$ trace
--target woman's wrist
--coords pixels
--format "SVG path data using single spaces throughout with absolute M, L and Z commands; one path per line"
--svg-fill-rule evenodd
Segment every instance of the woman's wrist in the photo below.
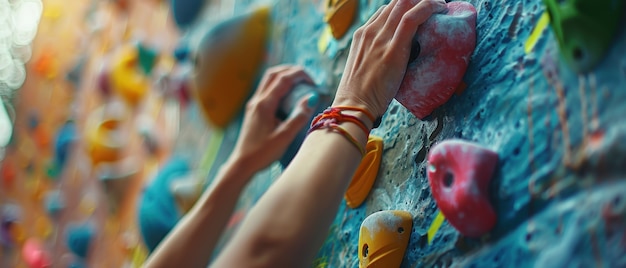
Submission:
M 359 102 L 349 100 L 345 98 L 337 97 L 330 106 L 333 107 L 351 107 L 354 109 L 342 109 L 342 114 L 344 114 L 356 117 L 362 121 L 368 129 L 372 129 L 374 124 L 375 119 L 378 117 L 372 110 L 371 108 L 364 104 Z
M 222 175 L 231 177 L 243 183 L 247 183 L 250 179 L 258 170 L 256 170 L 250 161 L 253 160 L 241 154 L 233 153 L 227 160 L 220 168 L 220 172 Z

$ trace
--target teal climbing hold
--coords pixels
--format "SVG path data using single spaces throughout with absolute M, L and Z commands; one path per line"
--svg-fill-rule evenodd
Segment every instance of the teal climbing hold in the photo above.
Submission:
M 182 177 L 190 172 L 190 168 L 188 162 L 180 158 L 172 158 L 159 172 L 149 185 L 145 189 L 140 201 L 138 215 L 141 234 L 147 248 L 152 252 L 160 242 L 176 224 L 182 216 L 176 205 L 174 197 L 170 190 L 171 182 Z
M 153 49 L 148 47 L 141 43 L 137 43 L 137 48 L 139 63 L 139 65 L 142 71 L 147 75 L 151 74 L 151 72 L 158 58 L 158 53 L 157 51 Z
M 191 25 L 195 20 L 201 12 L 205 3 L 205 0 L 171 0 L 172 13 L 176 23 L 179 28 L 184 28 Z
M 611 44 L 617 31 L 625 9 L 626 1 L 619 0 L 543 0 L 547 8 L 547 11 L 550 17 L 550 23 L 560 47 L 560 52 L 566 63 L 571 66 L 573 70 L 579 73 L 585 73 L 591 70 L 603 59 Z
M 73 253 L 82 258 L 86 258 L 89 252 L 89 249 L 95 233 L 94 227 L 88 223 L 84 223 L 84 224 L 68 226 L 66 236 L 67 246 Z
M 47 212 L 51 217 L 55 218 L 59 216 L 63 209 L 65 209 L 65 201 L 63 197 L 59 191 L 50 191 L 46 196 L 44 201 L 45 203 L 45 208 Z

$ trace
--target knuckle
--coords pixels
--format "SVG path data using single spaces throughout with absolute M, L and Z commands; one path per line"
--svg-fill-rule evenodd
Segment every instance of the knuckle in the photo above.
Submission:
M 379 31 L 376 30 L 371 28 L 366 28 L 368 29 L 365 29 L 362 35 L 363 38 L 369 40 L 375 40 L 379 38 L 375 38 L 378 36 Z
M 353 39 L 360 39 L 363 35 L 364 28 L 367 26 L 362 26 L 358 28 L 353 34 Z
M 280 75 L 276 77 L 276 80 L 279 85 L 283 85 L 289 83 L 289 82 L 291 79 L 292 78 L 288 75 Z
M 249 100 L 246 104 L 246 110 L 255 110 L 258 105 L 258 103 L 257 98 L 253 98 Z
M 441 2 L 437 0 L 422 0 L 426 3 L 423 3 L 431 10 L 435 10 L 439 4 Z

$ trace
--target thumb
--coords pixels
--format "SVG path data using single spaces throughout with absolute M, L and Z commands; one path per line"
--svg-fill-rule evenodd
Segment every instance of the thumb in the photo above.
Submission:
M 312 114 L 317 108 L 320 98 L 318 93 L 313 92 L 300 99 L 300 100 L 296 106 L 292 111 L 289 116 L 286 120 L 282 122 L 278 129 L 278 136 L 280 136 L 280 139 L 286 139 L 290 141 L 294 139 L 297 134 L 303 129 L 307 127 L 307 123 L 310 121 Z

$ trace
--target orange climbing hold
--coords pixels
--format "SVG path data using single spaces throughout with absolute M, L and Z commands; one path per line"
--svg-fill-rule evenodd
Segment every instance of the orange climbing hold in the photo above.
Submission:
M 357 169 L 347 190 L 344 196 L 347 205 L 352 208 L 356 208 L 362 204 L 368 195 L 376 179 L 382 158 L 383 146 L 383 141 L 381 137 L 370 135 L 366 147 L 366 153 Z
M 17 171 L 16 172 L 15 164 L 9 159 L 5 159 L 2 161 L 2 165 L 0 169 L 0 173 L 2 181 L 2 185 L 7 188 L 12 188 L 14 183 Z
M 33 71 L 37 74 L 43 77 L 50 79 L 54 78 L 58 74 L 58 70 L 57 63 L 55 59 L 56 55 L 51 50 L 47 49 L 42 52 L 42 53 L 34 62 L 33 67 Z

